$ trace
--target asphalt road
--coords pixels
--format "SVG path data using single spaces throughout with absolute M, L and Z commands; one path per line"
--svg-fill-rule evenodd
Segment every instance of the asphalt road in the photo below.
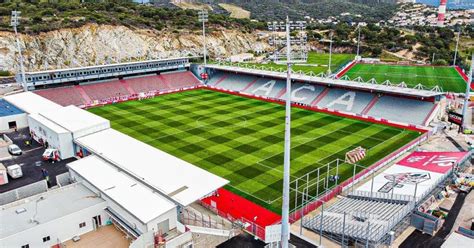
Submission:
M 21 166 L 23 173 L 23 177 L 15 179 L 8 177 L 9 183 L 4 185 L 0 185 L 0 193 L 8 191 L 33 183 L 44 179 L 42 175 L 41 169 L 44 168 L 48 171 L 50 179 L 50 187 L 55 186 L 56 184 L 56 176 L 64 173 L 68 171 L 66 164 L 75 160 L 75 158 L 68 159 L 53 163 L 44 161 L 42 161 L 42 155 L 45 149 L 38 143 L 33 140 L 31 146 L 26 146 L 24 141 L 30 139 L 28 130 L 18 130 L 20 131 L 7 134 L 13 141 L 16 144 L 23 150 L 23 154 L 19 156 L 13 156 L 12 159 L 1 161 L 6 166 L 17 164 Z

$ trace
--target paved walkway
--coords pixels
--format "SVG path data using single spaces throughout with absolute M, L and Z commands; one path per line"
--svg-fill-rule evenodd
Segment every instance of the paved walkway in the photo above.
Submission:
M 118 230 L 112 225 L 104 226 L 95 231 L 89 232 L 85 234 L 80 236 L 80 241 L 76 242 L 70 240 L 64 243 L 64 247 L 71 248 L 87 248 L 91 247 L 102 248 L 128 248 L 130 244 L 130 240 L 126 238 L 125 234 Z

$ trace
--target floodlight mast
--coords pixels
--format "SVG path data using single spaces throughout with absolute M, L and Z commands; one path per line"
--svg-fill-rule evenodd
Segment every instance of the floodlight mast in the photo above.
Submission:
M 472 80 L 474 67 L 474 52 L 471 57 L 471 63 L 470 70 L 468 75 L 468 79 L 466 87 L 466 91 L 465 96 L 463 108 L 463 121 L 462 126 L 464 131 L 467 127 L 467 113 L 470 95 L 470 88 L 472 84 Z
M 22 84 L 24 91 L 28 91 L 27 85 L 26 83 L 26 79 L 24 67 L 24 62 L 21 50 L 18 33 L 17 30 L 17 26 L 19 25 L 19 21 L 21 12 L 19 11 L 12 11 L 11 20 L 11 24 L 9 24 L 13 27 L 15 35 L 16 43 L 19 55 L 20 69 Z
M 290 164 L 291 132 L 291 53 L 290 30 L 290 23 L 287 15 L 286 24 L 286 38 L 287 42 L 286 46 L 287 66 L 287 77 L 286 94 L 285 117 L 285 129 L 284 152 L 284 164 L 283 187 L 282 219 L 281 234 L 281 248 L 288 248 L 289 228 L 289 205 L 290 191 L 289 187 L 290 179 Z
M 201 22 L 202 22 L 203 41 L 203 53 L 204 65 L 207 65 L 207 52 L 206 39 L 205 24 L 208 20 L 208 14 L 207 10 L 203 10 L 205 9 L 202 10 L 198 12 L 199 20 Z
M 361 31 L 360 27 L 361 29 L 360 22 L 358 25 L 358 34 L 357 49 L 357 57 L 359 57 L 360 47 L 360 43 Z
M 331 70 L 332 58 L 332 51 L 333 37 L 333 33 L 331 30 L 330 37 L 330 52 L 329 56 L 328 69 L 328 75 L 331 74 Z
M 459 40 L 460 40 L 461 28 L 459 28 L 459 31 L 458 31 L 456 44 L 454 57 L 453 64 L 454 67 L 456 64 L 457 56 L 458 52 Z

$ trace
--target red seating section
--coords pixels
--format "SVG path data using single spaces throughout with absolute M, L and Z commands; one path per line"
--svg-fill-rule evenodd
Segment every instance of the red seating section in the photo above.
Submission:
M 72 105 L 78 106 L 92 103 L 92 101 L 107 101 L 136 94 L 160 91 L 167 91 L 200 85 L 199 80 L 189 71 L 183 72 L 175 72 L 158 75 L 144 76 L 132 78 L 116 79 L 111 81 L 87 84 L 70 87 L 54 88 L 36 91 L 34 92 L 63 106 Z
M 103 100 L 105 99 L 117 97 L 129 95 L 129 93 L 127 89 L 121 84 L 119 80 L 115 80 L 113 81 L 84 85 L 81 86 L 84 90 L 91 100 Z
M 192 72 L 187 71 L 185 72 L 173 73 L 163 74 L 161 75 L 163 79 L 171 88 L 176 89 L 182 88 L 184 87 L 195 86 L 199 84 L 200 83 L 196 77 L 192 74 Z
M 74 105 L 78 106 L 87 103 L 75 87 L 65 87 L 63 88 L 56 88 L 44 90 L 35 91 L 35 93 L 46 98 L 55 102 L 63 106 Z
M 151 76 L 132 78 L 124 79 L 133 90 L 138 93 L 143 92 L 158 91 L 163 90 L 167 90 L 169 89 L 162 79 L 161 76 L 155 75 Z

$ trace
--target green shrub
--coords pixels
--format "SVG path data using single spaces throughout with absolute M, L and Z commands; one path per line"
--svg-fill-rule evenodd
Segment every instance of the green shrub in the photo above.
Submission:
M 1 70 L 0 71 L 0 76 L 4 77 L 8 76 L 12 76 L 11 75 L 9 71 Z

